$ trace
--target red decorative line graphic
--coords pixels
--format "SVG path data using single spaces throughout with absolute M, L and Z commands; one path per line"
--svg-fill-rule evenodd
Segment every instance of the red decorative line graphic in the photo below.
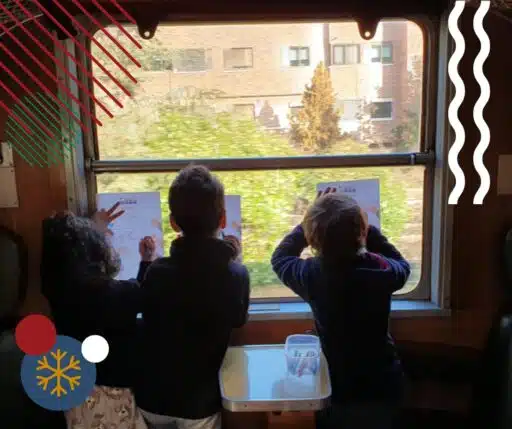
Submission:
M 81 31 L 97 46 L 103 51 L 108 58 L 112 61 L 135 83 L 138 81 L 118 62 L 116 58 L 111 55 L 101 44 L 97 42 L 93 35 L 89 32 L 81 25 L 79 21 L 74 18 L 60 3 L 58 0 L 53 0 L 53 2 L 73 23 L 77 28 Z M 127 95 L 131 96 L 131 94 L 127 91 Z M 39 1 L 33 0 L 37 3 Z
M 7 2 L 0 0 L 0 12 L 5 18 L 0 23 L 0 53 L 5 53 L 39 89 L 38 94 L 18 77 L 19 73 L 0 60 L 0 71 L 4 71 L 23 91 L 28 97 L 17 96 L 17 90 L 10 84 L 0 81 L 0 91 L 4 92 L 12 99 L 15 108 L 7 104 L 5 98 L 0 101 L 0 108 L 9 114 L 11 128 L 13 124 L 25 133 L 25 138 L 17 142 L 20 146 L 31 141 L 41 149 L 48 146 L 47 138 L 53 144 L 57 144 L 63 136 L 63 131 L 69 136 L 75 136 L 73 122 L 77 123 L 83 132 L 89 132 L 88 128 L 81 118 L 88 118 L 97 125 L 102 126 L 102 122 L 96 117 L 94 113 L 71 89 L 68 85 L 57 76 L 56 69 L 71 81 L 110 118 L 114 116 L 104 103 L 97 98 L 89 87 L 79 80 L 46 44 L 40 37 L 33 34 L 23 25 L 27 22 L 31 22 L 52 42 L 52 46 L 66 56 L 69 63 L 73 63 L 82 74 L 92 80 L 103 93 L 120 108 L 125 107 L 79 59 L 69 52 L 59 38 L 38 19 L 44 14 L 52 24 L 71 40 L 78 50 L 93 63 L 127 96 L 132 97 L 131 92 L 68 30 L 69 26 L 59 21 L 56 10 L 55 16 L 42 4 L 44 0 L 31 0 L 31 6 L 24 0 L 14 0 Z M 71 24 L 101 50 L 133 84 L 138 80 L 66 9 L 61 0 L 52 0 L 52 7 L 58 8 Z M 142 66 L 130 53 L 107 29 L 102 27 L 97 15 L 83 6 L 79 0 L 71 0 L 76 7 L 138 68 Z M 93 5 L 125 36 L 139 49 L 143 48 L 104 7 L 96 0 L 91 0 Z M 47 65 L 14 32 L 14 28 L 19 29 L 39 48 L 46 58 L 51 59 L 55 65 L 55 70 Z M 35 63 L 38 72 L 34 72 L 34 67 L 20 60 L 3 42 L 4 37 L 12 41 L 16 47 Z M 80 111 L 76 111 L 51 89 L 39 77 L 43 74 L 60 89 L 63 96 L 74 103 Z M 128 22 L 137 23 L 116 0 L 110 0 L 112 4 Z M 43 160 L 43 155 L 31 148 L 35 156 Z M 62 141 L 60 145 L 70 145 Z M 67 118 L 61 115 L 64 111 Z M 50 102 L 43 97 L 48 97 Z
M 20 118 L 7 106 L 6 106 L 4 102 L 0 100 L 0 107 L 2 107 L 8 114 L 9 115 L 14 118 L 17 122 L 27 133 L 31 134 L 31 133 L 30 129 L 26 127 L 26 126 Z
M 106 16 L 110 19 L 125 36 L 129 38 L 132 43 L 139 49 L 142 49 L 142 46 L 112 17 L 96 0 L 93 0 L 94 5 Z M 112 1 L 124 15 L 132 24 L 136 24 L 135 20 L 124 11 L 121 7 L 115 0 Z
M 39 66 L 41 70 L 57 84 L 57 86 L 61 87 L 66 94 L 82 108 L 85 113 L 86 111 L 85 107 L 80 100 L 75 97 L 69 90 L 66 85 L 59 81 L 53 73 L 49 71 L 47 67 L 38 60 L 36 56 L 29 51 L 20 40 L 9 31 L 4 25 L 0 23 L 0 28 Z M 97 118 L 89 114 L 88 114 L 97 124 L 101 126 L 102 124 Z M 54 56 L 50 54 L 48 50 L 43 47 L 43 51 L 52 58 L 56 60 Z M 30 35 L 32 39 L 36 39 L 22 26 L 20 27 Z M 10 17 L 16 19 L 7 9 L 6 11 Z M 13 58 L 15 58 L 8 51 L 7 53 Z M 2 45 L 3 50 L 7 49 Z M 24 64 L 21 68 L 25 68 Z M 2 10 L 4 7 L 2 5 Z
M 89 53 L 88 49 L 84 48 L 68 30 L 37 0 L 32 0 L 46 15 L 52 22 L 70 38 L 73 40 L 74 44 L 110 78 L 126 95 L 131 97 L 131 93 L 93 56 Z M 78 23 L 79 27 L 77 28 L 85 30 L 84 34 L 91 40 L 95 42 L 107 55 L 111 59 L 112 56 L 95 40 L 93 36 Z M 114 58 L 114 62 L 119 66 L 119 63 Z M 19 4 L 20 0 L 14 0 Z M 66 10 L 69 18 L 71 16 Z M 135 83 L 138 82 L 132 77 Z M 73 18 L 74 22 L 77 21 Z M 54 3 L 57 5 L 57 2 Z
M 56 38 L 33 16 L 29 10 L 27 10 L 19 0 L 15 0 L 17 4 L 23 11 L 27 17 L 31 18 L 36 25 L 41 30 L 55 43 L 56 47 L 66 55 L 80 70 L 82 72 L 95 82 L 94 83 L 100 87 L 109 98 L 117 104 L 121 109 L 123 106 L 111 93 L 97 78 L 72 55 L 68 51 L 62 43 Z M 52 55 L 53 58 L 60 67 L 58 68 L 63 68 L 66 72 L 68 76 L 72 76 L 65 68 L 65 66 Z M 87 95 L 91 97 L 91 94 L 87 89 Z M 76 79 L 73 75 L 73 77 L 76 83 Z
M 35 37 L 23 26 L 15 16 L 2 5 L 0 3 L 0 8 L 17 24 L 18 24 L 22 31 L 31 38 L 31 39 L 46 55 L 54 60 L 55 64 L 89 96 L 102 108 L 109 117 L 113 118 L 113 116 L 103 104 L 95 98 L 76 77 L 69 73 L 59 60 Z M 5 27 L 1 22 L 0 25 L 0 29 L 6 34 L 26 53 L 38 64 L 42 70 L 69 94 L 69 92 L 66 87 L 61 84 L 51 72 L 49 72 L 47 68 L 39 62 L 35 56 L 21 43 L 17 37 L 12 34 L 10 30 Z
M 5 48 L 4 44 L 0 44 L 0 48 L 7 53 L 10 58 L 21 68 L 43 91 L 43 93 L 52 93 L 52 91 L 45 86 L 22 62 L 6 48 Z M 62 107 L 69 113 L 72 118 L 74 118 L 84 131 L 86 131 L 86 127 L 66 105 L 60 101 L 60 99 L 54 95 L 54 98 L 59 104 Z M 101 126 L 101 122 L 95 121 Z M 11 72 L 8 73 L 12 76 Z M 19 83 L 19 79 L 16 81 Z
M 122 50 L 122 51 L 137 67 L 141 67 L 141 64 L 127 51 L 124 48 L 104 27 L 102 27 L 100 23 L 82 6 L 78 0 L 72 0 L 75 5 L 95 24 L 96 24 L 107 37 L 114 42 L 117 47 Z M 119 26 L 119 24 L 114 20 L 115 24 Z
M 38 124 L 43 130 L 50 138 L 54 137 L 52 133 L 48 131 L 46 127 L 40 123 L 40 122 L 33 114 L 20 100 L 1 80 L 0 85 L 13 99 L 16 103 L 20 105 L 27 115 L 37 122 Z M 3 63 L 0 63 L 0 68 L 8 72 L 11 77 L 16 77 Z M 1 44 L 0 47 L 4 47 Z

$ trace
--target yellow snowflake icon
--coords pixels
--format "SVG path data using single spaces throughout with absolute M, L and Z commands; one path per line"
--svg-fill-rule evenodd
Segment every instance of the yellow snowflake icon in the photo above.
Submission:
M 67 373 L 72 370 L 80 371 L 80 362 L 74 355 L 70 355 L 66 363 L 65 359 L 69 352 L 63 351 L 59 348 L 54 352 L 50 352 L 49 355 L 55 360 L 55 365 L 53 366 L 48 362 L 48 358 L 46 355 L 37 361 L 38 365 L 36 369 L 37 372 L 48 370 L 52 374 L 43 376 L 44 375 L 37 375 L 38 384 L 45 391 L 47 391 L 50 381 L 55 380 L 55 385 L 50 391 L 50 395 L 55 395 L 60 398 L 63 395 L 67 395 L 69 391 L 64 388 L 63 383 L 65 380 L 71 391 L 74 391 L 80 384 L 81 375 L 75 375 L 71 376 Z
M 69 410 L 82 404 L 93 391 L 96 380 L 96 364 L 86 360 L 82 348 L 82 342 L 67 336 L 58 335 L 56 343 L 51 350 L 43 354 L 35 355 L 25 355 L 21 367 L 21 379 L 25 392 L 35 403 L 48 410 L 63 411 Z

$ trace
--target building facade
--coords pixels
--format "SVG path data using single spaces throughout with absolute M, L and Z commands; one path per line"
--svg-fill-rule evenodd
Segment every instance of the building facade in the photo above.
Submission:
M 253 118 L 266 128 L 285 133 L 290 127 L 289 118 L 301 105 L 304 88 L 310 83 L 317 65 L 322 61 L 329 70 L 340 118 L 341 133 L 359 133 L 363 121 L 371 126 L 373 138 L 370 143 L 387 145 L 390 141 L 393 129 L 407 118 L 407 111 L 419 112 L 419 100 L 412 95 L 416 92 L 412 86 L 421 82 L 422 61 L 423 37 L 420 28 L 411 22 L 389 21 L 379 24 L 375 37 L 370 41 L 362 40 L 356 22 L 234 25 L 160 26 L 148 50 L 152 54 L 145 66 L 140 90 L 151 96 L 167 96 L 179 102 L 203 99 L 217 111 L 228 111 L 237 116 Z M 416 79 L 410 78 L 416 72 Z

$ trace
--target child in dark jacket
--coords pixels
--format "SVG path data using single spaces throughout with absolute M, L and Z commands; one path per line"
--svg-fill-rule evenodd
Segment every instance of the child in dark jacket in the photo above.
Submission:
M 43 221 L 43 246 L 41 270 L 42 290 L 49 303 L 57 330 L 59 335 L 66 335 L 81 341 L 91 335 L 100 335 L 107 339 L 109 346 L 108 358 L 97 364 L 97 376 L 95 388 L 85 403 L 65 413 L 69 429 L 88 427 L 95 425 L 115 426 L 120 417 L 113 410 L 120 407 L 128 411 L 129 417 L 123 416 L 125 427 L 145 428 L 143 418 L 136 410 L 130 390 L 133 382 L 133 375 L 137 359 L 132 355 L 136 338 L 136 318 L 141 309 L 141 290 L 136 279 L 123 281 L 115 279 L 119 266 L 119 260 L 107 237 L 107 226 L 116 215 L 112 216 L 119 204 L 108 211 L 100 211 L 91 219 L 75 216 L 70 213 L 60 213 Z M 140 263 L 138 277 L 140 282 L 155 255 L 155 244 L 149 236 L 139 242 Z
M 169 193 L 170 223 L 180 235 L 171 245 L 170 256 L 155 261 L 148 270 L 142 285 L 144 292 L 141 372 L 142 376 L 135 390 L 136 401 L 150 428 L 195 428 L 220 429 L 221 400 L 218 376 L 233 328 L 242 326 L 246 321 L 249 297 L 249 277 L 247 269 L 237 261 L 240 252 L 239 243 L 232 237 L 222 240 L 217 238 L 220 230 L 226 226 L 226 218 L 223 185 L 203 166 L 191 166 L 181 171 L 172 183 Z
M 310 304 L 315 320 L 316 327 L 329 367 L 332 389 L 331 407 L 319 417 L 319 426 L 327 428 L 388 429 L 392 426 L 402 395 L 402 371 L 388 327 L 392 293 L 404 287 L 410 273 L 409 264 L 395 247 L 389 243 L 377 228 L 368 225 L 366 215 L 352 198 L 334 192 L 330 188 L 321 193 L 305 215 L 304 222 L 283 239 L 272 256 L 272 267 L 282 282 Z M 309 244 L 318 255 L 308 259 L 301 259 L 300 255 Z

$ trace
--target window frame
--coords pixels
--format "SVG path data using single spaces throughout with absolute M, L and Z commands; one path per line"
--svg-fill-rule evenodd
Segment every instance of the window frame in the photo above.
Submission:
M 389 98 L 385 98 L 387 99 L 375 99 L 371 101 L 372 106 L 376 103 L 390 103 L 391 107 L 391 113 L 389 117 L 373 117 L 371 114 L 371 121 L 374 122 L 385 122 L 392 121 L 394 118 L 394 103 L 393 99 Z
M 205 73 L 209 71 L 213 68 L 212 62 L 213 58 L 212 57 L 213 53 L 211 48 L 203 48 L 177 48 L 173 51 L 203 51 L 204 55 L 205 63 L 206 66 L 204 70 L 176 70 L 173 63 L 173 61 L 171 58 L 171 69 L 172 73 L 181 74 L 194 74 Z
M 351 43 L 349 44 L 333 44 L 332 47 L 331 57 L 332 59 L 332 65 L 337 66 L 345 66 L 356 65 L 361 64 L 361 44 Z M 357 58 L 356 62 L 352 63 L 348 63 L 346 60 L 346 56 L 347 48 L 351 48 L 349 47 L 353 47 L 357 48 Z M 342 58 L 343 58 L 342 62 L 336 62 L 335 59 L 336 58 L 335 51 L 336 48 L 342 48 Z
M 372 56 L 370 56 L 370 64 L 374 64 L 391 65 L 395 62 L 393 62 L 394 57 L 393 42 L 389 41 L 382 41 L 384 42 L 372 43 L 369 48 L 373 51 L 373 49 L 378 49 L 379 51 L 378 60 L 374 61 L 375 58 Z M 385 46 L 389 47 L 391 55 L 389 61 L 383 61 L 383 49 Z
M 417 303 L 422 306 L 416 314 L 448 309 L 450 305 L 451 249 L 453 207 L 447 205 L 449 188 L 453 183 L 447 164 L 448 142 L 453 133 L 446 119 L 448 100 L 454 90 L 449 84 L 447 69 L 447 59 L 454 46 L 448 31 L 448 11 L 445 12 L 441 20 L 435 23 L 426 17 L 402 16 L 396 20 L 412 20 L 422 29 L 424 41 L 422 96 L 422 116 L 426 119 L 420 123 L 420 151 L 415 153 L 371 155 L 322 156 L 283 158 L 194 159 L 217 171 L 318 168 L 342 168 L 368 166 L 400 166 L 425 165 L 425 170 L 423 212 L 423 240 L 422 273 L 418 287 L 406 295 L 393 297 L 395 301 Z M 95 209 L 95 196 L 97 192 L 96 176 L 103 173 L 158 172 L 177 172 L 192 160 L 122 160 L 118 161 L 100 160 L 96 129 L 88 116 L 81 119 L 95 132 L 83 134 L 81 143 L 71 152 L 74 160 L 66 170 L 68 186 L 68 206 L 79 214 L 86 214 Z M 296 298 L 283 297 L 253 300 L 251 304 L 261 302 L 275 304 L 302 301 Z M 76 57 L 92 71 L 91 60 L 79 50 Z M 74 73 L 92 90 L 92 80 L 75 69 Z M 77 95 L 80 90 L 64 75 L 64 79 Z M 84 36 L 79 36 L 90 52 L 91 42 Z M 95 106 L 87 99 L 84 103 L 94 112 Z M 247 20 L 247 23 L 257 23 L 262 21 Z M 273 311 L 268 311 L 269 317 L 275 319 L 272 315 Z M 412 307 L 410 315 L 416 313 Z M 69 59 L 63 58 L 69 65 Z M 265 317 L 264 313 L 260 313 L 260 317 Z
M 310 46 L 297 46 L 293 45 L 295 46 L 289 46 L 288 49 L 288 57 L 289 67 L 297 68 L 306 67 L 310 67 L 311 65 L 311 50 Z M 304 50 L 306 50 L 307 54 L 307 64 L 302 64 L 300 63 L 306 60 L 300 60 L 300 52 Z M 298 60 L 291 60 L 290 58 L 290 54 L 292 51 L 296 51 Z M 296 62 L 298 64 L 292 64 L 292 62 Z
M 223 60 L 223 67 L 225 71 L 237 71 L 251 69 L 254 67 L 254 49 L 251 47 L 236 47 L 234 48 L 225 48 L 222 50 Z M 240 50 L 244 50 L 242 51 L 250 50 L 250 56 L 251 60 L 250 65 L 246 66 L 242 66 L 228 67 L 226 65 L 226 51 L 238 51 Z

